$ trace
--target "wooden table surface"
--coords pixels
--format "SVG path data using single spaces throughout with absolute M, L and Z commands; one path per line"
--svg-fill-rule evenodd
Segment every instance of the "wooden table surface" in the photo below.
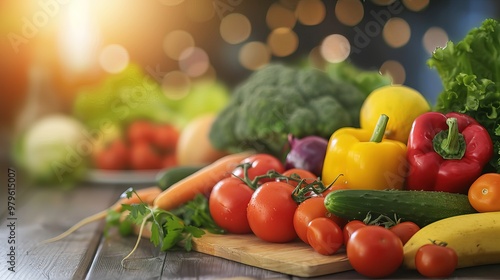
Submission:
M 123 238 L 116 234 L 104 237 L 103 232 L 104 222 L 96 222 L 83 227 L 67 238 L 57 242 L 40 245 L 41 241 L 56 236 L 84 217 L 94 214 L 110 206 L 129 185 L 103 185 L 86 183 L 67 190 L 54 187 L 36 187 L 22 180 L 23 175 L 16 172 L 15 189 L 8 185 L 8 165 L 1 170 L 1 179 L 2 193 L 0 197 L 0 253 L 0 279 L 124 279 L 262 279 L 266 278 L 279 279 L 303 279 L 300 278 L 254 267 L 196 252 L 172 251 L 160 252 L 146 239 L 142 239 L 138 251 L 135 253 L 128 269 L 122 268 L 121 259 L 133 248 L 136 238 Z M 500 264 L 479 267 L 458 269 L 451 278 L 457 279 L 500 279 Z M 314 278 L 315 279 L 366 279 L 353 270 Z M 410 279 L 423 278 L 416 272 L 402 269 L 389 278 L 394 279 Z M 8 208 L 9 197 L 14 204 L 15 208 Z M 9 191 L 15 190 L 15 196 Z

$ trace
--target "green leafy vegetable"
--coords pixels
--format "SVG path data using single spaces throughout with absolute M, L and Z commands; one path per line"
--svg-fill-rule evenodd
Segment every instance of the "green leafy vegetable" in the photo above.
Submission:
M 210 131 L 210 140 L 217 149 L 224 149 L 235 152 L 247 149 L 254 149 L 260 152 L 266 152 L 283 159 L 286 152 L 286 145 L 289 133 L 299 138 L 311 135 L 319 136 L 327 139 L 336 129 L 346 126 L 359 126 L 359 111 L 367 95 L 350 82 L 332 78 L 324 71 L 310 67 L 294 67 L 281 64 L 270 64 L 254 73 L 234 90 L 230 102 L 219 114 Z
M 217 226 L 211 217 L 209 211 L 207 198 L 202 195 L 197 195 L 195 199 L 176 209 L 169 211 L 151 207 L 143 202 L 136 204 L 122 204 L 122 209 L 120 212 L 110 211 L 107 217 L 106 232 L 112 227 L 119 227 L 120 233 L 127 232 L 120 227 L 124 224 L 129 229 L 129 222 L 141 226 L 141 230 L 149 222 L 151 226 L 150 229 L 151 233 L 150 240 L 155 247 L 160 247 L 160 250 L 165 251 L 180 245 L 187 251 L 192 250 L 192 238 L 198 238 L 205 234 L 205 230 L 215 233 L 224 233 L 224 231 Z M 128 189 L 125 194 L 128 199 L 134 194 L 141 197 L 132 189 Z M 135 247 L 130 254 L 125 257 L 124 260 L 131 256 L 137 246 L 140 238 L 140 233 Z M 124 211 L 129 211 L 125 219 L 121 221 L 121 216 Z
M 428 65 L 436 69 L 441 79 L 444 88 L 438 97 L 434 110 L 445 113 L 454 111 L 467 114 L 474 118 L 488 130 L 494 145 L 494 154 L 487 169 L 500 173 L 500 90 L 498 86 L 500 82 L 500 23 L 493 19 L 486 19 L 481 26 L 473 29 L 458 43 L 448 42 L 446 47 L 437 49 L 428 61 Z

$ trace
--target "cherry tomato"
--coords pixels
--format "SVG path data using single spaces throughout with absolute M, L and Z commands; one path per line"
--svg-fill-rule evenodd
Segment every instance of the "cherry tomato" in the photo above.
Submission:
M 162 166 L 162 160 L 160 156 L 156 154 L 151 145 L 145 142 L 138 142 L 138 143 L 131 145 L 130 158 L 131 167 L 136 170 L 156 169 L 160 169 Z
M 496 173 L 485 173 L 473 182 L 468 191 L 468 198 L 470 203 L 476 211 L 481 212 L 485 212 L 500 211 L 500 174 Z
M 398 236 L 401 240 L 404 246 L 407 242 L 416 232 L 420 230 L 419 226 L 413 222 L 409 221 L 405 221 L 397 224 L 391 227 L 390 226 L 390 230 Z
M 357 220 L 353 220 L 348 222 L 347 223 L 343 228 L 344 245 L 347 246 L 347 244 L 350 238 L 354 232 L 358 229 L 362 227 L 365 227 L 366 225 L 363 221 Z
M 247 206 L 254 191 L 238 178 L 234 177 L 229 177 L 218 182 L 214 187 L 209 197 L 209 207 L 210 213 L 216 224 L 225 230 L 231 233 L 242 234 L 251 232 L 247 216 Z
M 316 218 L 323 217 L 330 219 L 336 223 L 339 227 L 343 227 L 346 221 L 338 217 L 329 212 L 324 205 L 324 197 L 317 196 L 319 197 L 313 197 L 306 200 L 299 204 L 294 214 L 293 221 L 294 228 L 299 238 L 303 241 L 308 244 L 307 231 L 308 226 L 311 221 Z
M 347 256 L 353 268 L 359 273 L 367 277 L 376 278 L 386 277 L 392 274 L 401 266 L 403 259 L 403 245 L 400 239 L 388 229 L 381 226 L 366 226 L 360 228 L 353 233 L 347 245 Z
M 112 170 L 123 170 L 128 168 L 129 162 L 129 152 L 127 147 L 123 140 L 119 139 L 115 139 L 109 146 L 103 150 L 98 152 L 95 157 L 94 161 L 97 168 L 101 169 Z
M 297 236 L 293 223 L 293 217 L 297 207 L 297 203 L 293 200 L 291 195 L 295 187 L 283 182 L 268 182 L 261 185 L 253 194 L 248 204 L 247 213 L 248 221 L 253 233 L 262 240 L 270 242 L 283 243 L 294 240 Z
M 308 184 L 314 182 L 317 178 L 318 177 L 308 170 L 296 168 L 292 168 L 292 169 L 285 170 L 282 174 L 286 177 L 298 176 L 299 178 L 297 179 L 305 179 L 305 183 Z M 279 179 L 279 178 L 276 180 L 281 181 L 285 181 L 291 185 L 295 187 L 298 185 L 298 182 L 291 180 L 287 180 Z
M 424 245 L 418 249 L 415 258 L 415 265 L 418 272 L 423 275 L 430 278 L 446 278 L 450 276 L 455 270 L 457 266 L 458 262 L 458 258 L 456 252 L 451 248 L 447 247 L 437 244 L 432 243 Z
M 270 170 L 274 170 L 279 173 L 283 173 L 285 170 L 283 163 L 280 160 L 273 156 L 268 154 L 255 154 L 244 159 L 241 163 L 252 163 L 248 171 L 248 176 L 251 181 L 257 176 L 264 175 Z M 243 167 L 237 167 L 233 172 L 234 175 L 243 178 L 244 176 Z M 274 179 L 267 179 L 260 182 L 262 183 L 267 182 L 274 181 Z
M 153 139 L 154 135 L 154 128 L 153 124 L 148 121 L 144 120 L 138 120 L 133 122 L 128 126 L 127 130 L 127 134 L 128 140 L 131 144 L 135 144 L 140 142 L 144 142 L 151 143 Z
M 170 124 L 163 124 L 155 127 L 153 137 L 153 142 L 155 146 L 159 148 L 165 152 L 172 152 L 175 150 L 178 140 L 180 134 L 176 127 Z
M 343 244 L 343 236 L 341 228 L 333 221 L 325 217 L 320 217 L 312 220 L 309 224 L 307 228 L 307 238 L 308 242 L 315 251 L 323 255 L 331 255 L 337 252 Z

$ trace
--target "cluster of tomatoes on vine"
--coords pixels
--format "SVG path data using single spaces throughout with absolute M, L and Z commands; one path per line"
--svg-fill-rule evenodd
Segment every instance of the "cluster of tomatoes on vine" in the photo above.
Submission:
M 403 245 L 421 228 L 413 222 L 392 220 L 385 216 L 372 219 L 347 221 L 328 212 L 324 204 L 324 200 L 327 194 L 342 186 L 324 186 L 317 175 L 308 170 L 295 168 L 286 170 L 283 164 L 276 158 L 268 154 L 256 154 L 245 159 L 233 171 L 233 175 L 218 182 L 213 189 L 209 198 L 209 207 L 210 213 L 216 224 L 229 233 L 238 234 L 252 233 L 262 240 L 275 243 L 285 243 L 299 239 L 311 246 L 318 254 L 331 255 L 345 249 L 350 263 L 356 271 L 368 277 L 376 278 L 389 276 L 401 266 L 403 259 Z M 417 257 L 417 268 L 424 276 L 450 275 L 456 268 L 456 253 L 451 249 L 436 243 L 429 243 Z M 448 265 L 440 259 L 451 260 Z M 452 255 L 443 259 L 442 254 Z M 436 264 L 436 259 L 441 260 Z

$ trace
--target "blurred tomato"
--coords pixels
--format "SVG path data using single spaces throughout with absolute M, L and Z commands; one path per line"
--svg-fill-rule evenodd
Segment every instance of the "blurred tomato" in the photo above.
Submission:
M 100 169 L 112 170 L 116 170 L 127 169 L 129 164 L 129 151 L 124 141 L 120 139 L 116 139 L 107 147 L 103 150 L 99 151 L 96 155 L 94 159 L 96 167 Z
M 155 146 L 167 152 L 173 152 L 176 148 L 180 133 L 177 128 L 170 124 L 162 124 L 164 125 L 159 125 L 154 128 L 154 133 L 153 142 Z
M 141 142 L 151 143 L 153 141 L 155 134 L 155 130 L 154 125 L 150 122 L 143 120 L 138 120 L 133 122 L 128 126 L 127 131 L 127 136 L 128 140 L 132 145 Z
M 131 145 L 130 155 L 130 159 L 131 167 L 136 170 L 151 169 L 160 169 L 162 166 L 162 158 L 156 153 L 151 145 L 146 142 L 139 142 Z

